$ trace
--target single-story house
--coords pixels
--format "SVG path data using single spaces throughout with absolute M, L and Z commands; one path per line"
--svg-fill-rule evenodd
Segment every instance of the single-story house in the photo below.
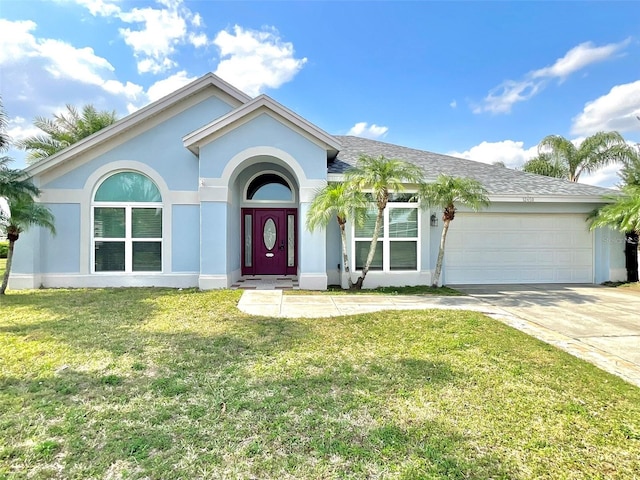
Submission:
M 307 231 L 304 220 L 315 193 L 328 182 L 339 181 L 360 154 L 398 158 L 420 165 L 429 179 L 443 173 L 470 177 L 481 181 L 490 193 L 491 207 L 477 214 L 460 209 L 449 232 L 442 281 L 447 284 L 502 283 L 596 283 L 624 278 L 624 236 L 608 230 L 589 231 L 585 216 L 601 203 L 607 189 L 524 173 L 506 168 L 355 137 L 331 135 L 264 94 L 252 98 L 210 73 L 51 157 L 26 169 L 43 192 L 40 198 L 54 213 L 58 235 L 34 228 L 23 234 L 16 246 L 10 288 L 147 286 L 225 288 L 244 276 L 265 275 L 296 276 L 301 289 L 325 289 L 328 284 L 344 283 L 340 238 L 337 226 L 333 221 L 327 230 Z M 441 212 L 421 209 L 399 193 L 388 206 L 379 250 L 364 286 L 428 284 L 436 261 L 442 227 Z M 349 229 L 348 239 L 352 271 L 362 267 L 371 234 L 371 224 Z

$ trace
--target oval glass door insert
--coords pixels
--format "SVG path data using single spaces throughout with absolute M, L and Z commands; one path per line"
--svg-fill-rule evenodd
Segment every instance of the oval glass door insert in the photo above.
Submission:
M 267 250 L 272 250 L 275 245 L 277 235 L 275 222 L 270 217 L 264 224 L 263 236 L 264 244 Z

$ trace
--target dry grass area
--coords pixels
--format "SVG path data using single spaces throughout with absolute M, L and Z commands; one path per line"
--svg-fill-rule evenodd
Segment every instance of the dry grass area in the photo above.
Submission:
M 389 312 L 328 319 L 277 319 L 246 316 L 235 309 L 241 291 L 181 291 L 157 289 L 113 289 L 109 290 L 43 290 L 11 293 L 0 300 L 0 478 L 59 479 L 514 479 L 634 479 L 640 471 L 640 390 L 586 363 L 477 313 L 455 311 Z

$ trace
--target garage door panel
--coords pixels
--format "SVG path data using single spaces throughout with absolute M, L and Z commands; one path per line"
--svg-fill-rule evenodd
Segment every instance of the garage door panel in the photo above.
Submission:
M 461 283 L 591 283 L 593 278 L 593 241 L 583 215 L 561 214 L 550 215 L 528 214 L 474 214 L 465 213 L 457 215 L 451 226 L 445 258 L 445 281 L 450 284 Z

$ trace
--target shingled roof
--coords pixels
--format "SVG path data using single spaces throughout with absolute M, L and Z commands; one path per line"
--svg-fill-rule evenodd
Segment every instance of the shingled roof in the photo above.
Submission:
M 383 155 L 388 158 L 395 158 L 416 164 L 423 168 L 427 181 L 436 179 L 439 174 L 468 177 L 480 181 L 492 195 L 520 195 L 586 197 L 600 197 L 605 194 L 610 194 L 614 191 L 608 189 L 519 171 L 503 167 L 405 147 L 353 136 L 335 136 L 343 146 L 337 157 L 328 164 L 328 174 L 343 174 L 349 167 L 354 165 L 361 154 L 376 156 Z

